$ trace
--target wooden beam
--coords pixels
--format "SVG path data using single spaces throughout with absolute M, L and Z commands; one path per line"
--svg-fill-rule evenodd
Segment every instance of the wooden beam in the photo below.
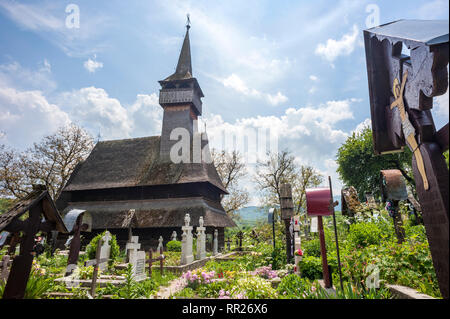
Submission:
M 443 153 L 449 149 L 449 123 L 448 123 L 443 127 L 437 132 L 436 131 L 435 137 L 437 142 L 441 148 Z

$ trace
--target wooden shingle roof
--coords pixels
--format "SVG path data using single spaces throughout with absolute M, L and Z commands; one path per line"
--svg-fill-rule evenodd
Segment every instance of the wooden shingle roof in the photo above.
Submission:
M 221 193 L 227 193 L 215 168 L 213 163 L 182 163 L 178 164 L 161 161 L 159 156 L 160 144 L 160 136 L 153 136 L 149 137 L 106 141 L 98 142 L 87 159 L 76 168 L 63 191 L 88 190 L 140 186 L 162 185 L 199 182 L 208 182 L 219 189 Z

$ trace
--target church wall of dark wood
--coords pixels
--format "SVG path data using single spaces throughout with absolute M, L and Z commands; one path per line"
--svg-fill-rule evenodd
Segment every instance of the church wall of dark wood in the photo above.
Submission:
M 184 184 L 180 184 L 156 186 L 147 186 L 123 188 L 116 188 L 92 190 L 74 191 L 61 194 L 60 206 L 65 207 L 67 201 L 78 202 L 101 201 L 140 200 L 148 199 L 171 198 L 196 197 L 202 196 L 214 200 L 220 200 L 220 196 L 216 189 L 207 185 L 207 183 L 188 183 Z

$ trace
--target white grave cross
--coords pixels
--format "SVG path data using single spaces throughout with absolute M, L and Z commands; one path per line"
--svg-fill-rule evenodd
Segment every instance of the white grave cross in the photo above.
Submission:
M 110 241 L 112 238 L 112 237 L 109 231 L 106 231 L 105 235 L 102 237 L 103 241 L 103 243 L 101 247 L 100 258 L 100 259 L 104 259 L 109 260 L 110 254 L 111 244 L 110 246 Z M 100 263 L 99 268 L 102 272 L 103 271 L 107 268 L 107 262 L 102 262 L 104 263 Z
M 198 259 L 202 259 L 206 258 L 206 237 L 205 232 L 206 228 L 202 225 L 204 225 L 204 223 L 202 215 L 199 219 L 199 227 L 197 227 L 197 257 Z
M 194 258 L 193 253 L 193 240 L 192 231 L 193 227 L 189 225 L 190 221 L 190 217 L 187 213 L 184 218 L 185 224 L 182 228 L 183 233 L 182 234 L 181 265 L 189 264 L 189 263 L 193 262 Z

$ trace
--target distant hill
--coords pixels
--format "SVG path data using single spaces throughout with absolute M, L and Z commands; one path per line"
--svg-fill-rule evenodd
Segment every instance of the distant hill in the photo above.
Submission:
M 250 206 L 242 208 L 236 212 L 241 218 L 239 221 L 237 221 L 238 226 L 251 226 L 255 225 L 259 221 L 263 221 L 267 222 L 267 220 L 268 210 L 264 208 L 255 206 Z
M 266 208 L 255 206 L 250 206 L 239 209 L 236 213 L 241 217 L 241 220 L 237 221 L 238 226 L 253 226 L 257 224 L 257 222 L 267 222 L 268 218 L 268 209 Z M 335 211 L 341 211 L 341 200 L 340 196 L 333 196 L 334 200 L 339 202 L 339 205 L 335 207 Z

